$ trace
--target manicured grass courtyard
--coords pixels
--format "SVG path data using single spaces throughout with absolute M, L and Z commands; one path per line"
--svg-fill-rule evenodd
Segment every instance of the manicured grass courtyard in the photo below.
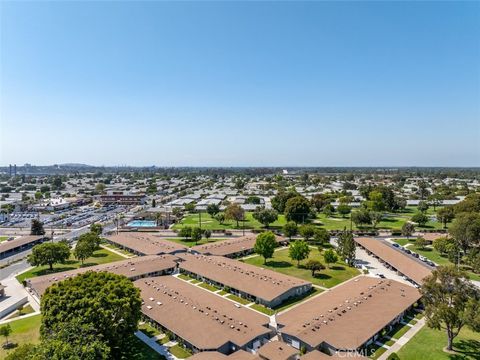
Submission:
M 139 330 L 141 331 L 150 338 L 161 334 L 161 332 L 160 331 L 149 324 L 148 323 L 144 323 L 138 326 Z
M 236 221 L 228 220 L 221 224 L 207 213 L 201 213 L 201 229 L 217 230 L 238 229 L 246 228 L 244 229 L 264 229 L 263 225 L 253 218 L 253 212 L 245 212 L 245 222 L 240 221 L 238 227 L 237 226 Z M 195 213 L 187 215 L 178 223 L 173 226 L 173 229 L 180 229 L 185 226 L 196 227 L 200 227 L 200 218 L 198 213 Z M 269 228 L 280 228 L 284 226 L 286 222 L 284 215 L 279 215 L 278 220 L 270 225 Z
M 181 346 L 177 344 L 172 347 L 169 348 L 169 352 L 178 358 L 183 359 L 192 356 L 192 353 L 187 350 Z
M 336 285 L 354 277 L 360 274 L 357 268 L 350 267 L 341 261 L 330 265 L 330 268 L 327 268 L 316 273 L 314 278 L 309 270 L 302 266 L 310 259 L 318 260 L 323 263 L 323 256 L 317 248 L 312 248 L 308 259 L 301 262 L 299 267 L 297 267 L 296 262 L 291 260 L 288 255 L 289 253 L 288 249 L 283 249 L 275 252 L 273 259 L 269 259 L 265 265 L 264 262 L 263 257 L 257 256 L 245 259 L 244 262 L 264 268 L 279 272 L 288 275 L 303 279 L 312 283 L 323 287 L 330 288 Z
M 22 282 L 26 279 L 38 276 L 70 270 L 82 267 L 87 267 L 100 264 L 112 262 L 114 261 L 125 260 L 125 258 L 106 249 L 102 248 L 102 249 L 95 251 L 92 257 L 85 260 L 83 266 L 80 261 L 75 259 L 72 254 L 70 258 L 65 264 L 55 264 L 51 272 L 48 266 L 39 266 L 19 275 L 16 277 L 19 282 Z
M 454 354 L 449 354 L 443 351 L 447 344 L 446 331 L 435 330 L 425 326 L 397 352 L 400 360 L 417 359 L 421 355 L 421 360 L 443 360 L 480 359 L 480 333 L 474 332 L 467 328 L 463 329 L 454 341 L 454 349 L 458 352 Z
M 231 294 L 229 295 L 226 296 L 226 297 L 241 304 L 245 305 L 251 303 L 251 301 L 245 299 L 235 295 Z
M 219 290 L 219 288 L 217 288 L 209 284 L 206 283 L 202 283 L 198 285 L 198 286 L 210 291 L 215 292 Z
M 410 220 L 413 215 L 418 211 L 413 207 L 407 207 L 403 212 L 397 213 L 385 213 L 382 221 L 377 225 L 377 229 L 400 230 L 405 223 Z M 340 215 L 335 214 L 329 217 L 322 213 L 318 213 L 315 222 L 316 223 L 328 230 L 342 230 L 345 228 L 350 229 L 350 225 L 354 231 L 359 229 L 355 224 L 350 222 L 350 215 L 343 217 Z M 436 221 L 429 221 L 424 227 L 417 226 L 418 229 L 442 229 L 443 225 Z M 433 209 L 429 209 L 426 215 L 434 215 Z
M 7 236 L 0 236 L 0 243 L 8 240 L 9 237 Z
M 165 238 L 165 240 L 166 240 L 180 244 L 189 247 L 209 243 L 214 243 L 214 242 L 226 240 L 226 238 L 210 238 L 208 239 L 202 238 L 202 240 L 197 242 L 190 240 L 192 239 L 186 239 L 181 237 L 178 237 L 174 238 Z
M 9 338 L 9 341 L 19 346 L 28 343 L 34 344 L 39 342 L 39 335 L 41 319 L 41 315 L 36 315 L 22 319 L 16 320 L 9 322 L 12 330 L 12 333 Z M 0 359 L 4 358 L 15 349 L 6 350 L 0 347 Z

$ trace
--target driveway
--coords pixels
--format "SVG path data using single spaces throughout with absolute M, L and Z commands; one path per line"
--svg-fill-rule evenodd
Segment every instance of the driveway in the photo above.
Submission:
M 365 266 L 369 271 L 369 276 L 374 276 L 378 273 L 383 274 L 387 278 L 398 281 L 405 284 L 412 286 L 412 284 L 408 281 L 403 279 L 400 275 L 384 266 L 379 260 L 372 256 L 368 255 L 366 251 L 358 247 L 356 249 L 356 263 Z

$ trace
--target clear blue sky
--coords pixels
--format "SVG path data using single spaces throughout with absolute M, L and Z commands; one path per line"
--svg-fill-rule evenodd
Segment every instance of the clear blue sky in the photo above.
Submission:
M 0 164 L 17 163 L 44 164 L 78 162 L 97 165 L 260 166 L 268 165 L 289 166 L 480 166 L 480 2 L 303 2 L 249 2 L 174 3 L 156 2 L 1 2 L 1 80 Z

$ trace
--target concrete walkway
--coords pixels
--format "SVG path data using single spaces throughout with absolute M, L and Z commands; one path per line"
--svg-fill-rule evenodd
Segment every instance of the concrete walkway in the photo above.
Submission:
M 170 353 L 166 347 L 157 343 L 155 338 L 150 338 L 142 332 L 138 331 L 134 334 L 147 345 L 158 353 L 164 356 L 166 359 L 171 360 L 179 360 L 179 359 Z
M 377 359 L 381 360 L 386 360 L 390 354 L 399 351 L 401 347 L 407 343 L 418 331 L 422 329 L 425 324 L 425 317 L 421 318 L 423 319 L 418 320 L 418 321 L 415 325 L 411 326 L 411 328 L 391 346 Z

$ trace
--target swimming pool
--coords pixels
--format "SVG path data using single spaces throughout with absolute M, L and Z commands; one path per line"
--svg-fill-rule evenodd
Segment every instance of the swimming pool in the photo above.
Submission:
M 129 227 L 156 227 L 156 221 L 150 220 L 132 220 L 134 221 L 130 221 L 127 225 Z

